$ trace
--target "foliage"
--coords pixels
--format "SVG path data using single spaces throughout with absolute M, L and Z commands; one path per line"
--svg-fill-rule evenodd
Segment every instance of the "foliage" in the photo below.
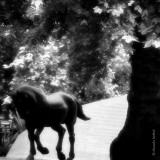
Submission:
M 99 79 L 95 77 L 94 76 L 88 84 L 87 86 L 86 84 L 85 92 L 86 96 L 85 101 L 87 102 L 91 102 L 99 100 L 106 98 L 108 98 L 108 96 L 105 89 L 105 81 L 103 79 Z
M 16 134 L 12 136 L 8 134 L 1 135 L 3 136 L 0 138 L 1 140 L 0 152 L 0 156 L 2 156 L 3 157 L 4 155 L 5 157 L 11 147 L 16 138 L 17 138 L 18 134 L 17 132 Z
M 82 22 L 83 21 L 78 21 L 75 27 L 70 29 L 72 30 L 70 31 L 72 35 L 71 40 L 71 48 L 69 54 L 69 65 L 68 72 L 69 80 L 74 84 L 75 84 L 72 90 L 74 94 L 77 90 L 77 96 L 84 101 L 91 101 L 96 100 L 96 98 L 94 94 L 96 94 L 96 90 L 95 92 L 91 91 L 91 86 L 95 85 L 95 80 L 100 82 L 100 78 L 101 78 L 105 77 L 106 73 L 106 61 L 105 63 L 106 57 L 106 52 L 101 50 L 100 49 L 100 44 L 99 37 L 102 36 L 101 26 L 98 22 L 100 17 L 96 16 L 93 18 L 87 19 Z M 99 94 L 98 91 L 97 89 L 97 94 Z
M 63 89 L 66 88 L 67 90 L 67 86 L 68 80 L 66 74 L 66 68 L 68 64 L 67 62 L 68 58 L 67 54 L 64 52 L 60 52 L 65 49 L 63 48 L 66 47 L 63 43 L 55 40 L 50 39 L 48 45 L 40 45 L 32 48 L 22 47 L 20 49 L 16 57 L 13 62 L 9 65 L 4 65 L 5 69 L 6 68 L 14 67 L 16 72 L 11 82 L 12 87 L 21 84 L 28 84 L 43 88 L 44 90 L 48 92 L 52 92 L 59 88 Z
M 51 86 L 59 86 L 67 88 L 69 83 L 78 85 L 78 90 L 85 88 L 90 83 L 94 83 L 94 79 L 98 79 L 100 84 L 102 78 L 104 82 L 107 75 L 108 66 L 107 64 L 114 56 L 112 50 L 115 47 L 110 40 L 117 41 L 121 38 L 122 43 L 125 42 L 128 48 L 127 44 L 137 39 L 132 35 L 134 29 L 131 27 L 129 35 L 127 29 L 120 26 L 118 17 L 122 16 L 125 20 L 123 13 L 126 8 L 125 4 L 112 5 L 106 2 L 101 2 L 99 8 L 98 1 L 87 2 L 85 1 L 43 1 L 40 6 L 40 10 L 38 12 L 37 6 L 32 2 L 30 1 L 22 3 L 20 0 L 19 4 L 24 10 L 18 13 L 28 21 L 32 22 L 32 29 L 31 27 L 31 23 L 26 25 L 20 21 L 19 26 L 13 23 L 14 19 L 12 20 L 13 28 L 20 28 L 21 34 L 22 32 L 20 39 L 24 39 L 22 44 L 25 49 L 22 54 L 20 50 L 15 60 L 10 66 L 14 66 L 16 70 L 16 73 L 12 83 L 29 83 L 35 85 L 40 86 L 46 90 L 55 90 Z M 69 52 L 67 52 L 68 60 L 65 67 L 63 66 L 65 74 L 68 78 L 57 80 L 58 75 L 57 68 L 59 69 L 58 62 L 54 62 L 55 59 L 59 60 L 61 53 L 57 52 L 57 56 L 51 56 L 51 54 L 45 53 L 46 51 L 42 46 L 48 44 L 48 36 L 54 37 L 53 39 L 56 41 L 65 35 L 67 37 L 69 44 L 70 42 Z M 10 12 L 10 16 L 19 11 L 16 11 Z M 111 13 L 115 18 L 114 20 L 109 17 Z M 85 93 L 90 93 L 86 89 Z M 18 47 L 22 50 L 22 46 Z M 46 57 L 44 59 L 44 52 Z M 4 6 L 9 2 L 7 1 Z M 49 64 L 52 60 L 52 64 Z M 47 74 L 43 73 L 47 72 Z
M 10 149 L 12 145 L 16 139 L 18 137 L 19 133 L 23 132 L 25 130 L 25 126 L 23 120 L 20 119 L 20 117 L 18 117 L 14 115 L 13 114 L 12 125 L 12 131 L 9 133 L 0 133 L 0 156 L 6 156 L 6 155 Z
M 13 24 L 14 28 L 18 33 L 18 27 L 21 34 L 18 38 L 23 40 L 19 45 L 19 51 L 14 61 L 9 65 L 4 65 L 4 68 L 9 68 L 14 67 L 16 72 L 12 81 L 10 84 L 13 86 L 17 84 L 26 83 L 33 85 L 39 86 L 48 92 L 52 92 L 58 89 L 64 89 L 69 92 L 72 92 L 85 101 L 90 101 L 96 99 L 117 94 L 118 93 L 115 89 L 115 83 L 122 84 L 123 79 L 121 80 L 114 81 L 114 75 L 112 78 L 110 73 L 106 74 L 109 70 L 113 73 L 121 72 L 125 78 L 128 74 L 124 75 L 125 71 L 115 70 L 114 66 L 108 68 L 109 64 L 117 63 L 116 59 L 112 60 L 116 56 L 114 49 L 120 36 L 122 40 L 121 43 L 130 49 L 128 44 L 132 41 L 136 41 L 136 39 L 132 34 L 128 34 L 126 30 L 117 24 L 108 16 L 111 12 L 116 18 L 124 14 L 125 5 L 119 5 L 112 8 L 105 1 L 103 11 L 98 5 L 98 1 L 87 2 L 85 1 L 42 1 L 38 8 L 32 1 L 27 5 L 21 3 L 22 7 L 25 7 L 25 12 L 22 13 L 26 20 L 29 20 L 33 22 L 32 26 L 23 24 L 26 27 L 22 27 L 22 22 L 17 28 L 17 25 Z M 121 79 L 121 74 L 118 75 L 116 79 Z M 93 86 L 95 86 L 96 92 L 92 91 Z M 57 46 L 57 50 L 53 48 Z M 101 7 L 103 4 L 101 1 Z M 130 32 L 133 32 L 131 28 Z
M 3 64 L 7 64 L 11 63 L 16 55 L 18 48 L 16 43 L 16 39 L 12 33 L 11 28 L 12 27 L 8 27 L 0 26 L 0 96 L 4 97 L 3 96 L 8 93 L 9 88 L 8 84 L 12 78 L 13 70 L 14 69 L 10 69 L 6 70 L 3 68 Z
M 8 26 L 13 24 L 17 21 L 20 25 L 24 25 L 25 24 L 30 25 L 33 23 L 25 16 L 27 8 L 30 6 L 31 1 L 25 0 L 16 0 L 12 1 L 8 0 L 3 0 L 0 2 L 1 16 L 2 14 L 0 21 L 1 24 L 8 25 Z
M 25 125 L 24 121 L 20 118 L 17 112 L 15 112 L 13 113 L 6 110 L 7 107 L 3 108 L 7 111 L 3 111 L 7 114 L 5 114 L 3 119 L 10 122 L 11 126 L 11 128 L 9 132 L 4 132 L 0 133 L 0 156 L 6 156 L 6 155 L 14 142 L 18 136 L 19 134 L 25 130 Z M 8 106 L 11 102 L 11 99 L 8 97 L 6 97 L 4 102 L 3 105 L 7 106 L 8 103 Z M 8 111 L 8 115 L 7 113 Z
M 13 134 L 16 134 L 18 132 L 19 133 L 23 132 L 26 128 L 25 127 L 25 123 L 20 117 L 18 113 L 16 112 L 17 113 L 13 113 L 11 114 L 12 118 L 12 128 Z
M 124 94 L 128 92 L 129 88 L 129 79 L 131 72 L 131 67 L 129 61 L 129 54 L 126 53 L 124 48 L 123 44 L 120 43 L 116 46 L 114 54 L 116 56 L 110 60 L 108 64 L 108 66 L 109 72 L 107 77 L 110 78 L 113 89 L 111 89 L 112 92 L 114 92 L 109 95 L 121 94 Z
M 110 24 L 106 23 L 102 24 L 108 29 L 109 27 L 110 31 L 110 39 L 118 42 L 122 44 L 124 48 L 126 53 L 132 54 L 133 52 L 132 47 L 132 43 L 134 42 L 138 42 L 143 43 L 145 48 L 152 46 L 158 48 L 160 47 L 159 34 L 159 13 L 160 13 L 159 9 L 160 3 L 157 1 L 149 1 L 151 0 L 145 1 L 141 0 L 137 1 L 131 0 L 126 1 L 124 0 L 118 1 L 118 3 L 115 1 L 111 1 L 107 0 L 109 1 L 102 1 L 94 8 L 94 12 L 97 14 L 109 13 L 109 17 L 108 22 L 110 22 Z M 107 80 L 109 87 L 112 78 L 114 84 L 120 86 L 118 87 L 111 85 L 111 91 L 116 90 L 120 93 L 124 92 L 124 91 L 128 90 L 121 82 L 127 82 L 128 84 L 128 79 L 130 72 L 128 64 L 126 63 L 123 67 L 119 66 L 119 70 L 116 74 L 114 71 L 116 68 L 110 70 L 110 66 L 108 67 L 110 73 L 108 73 Z M 109 63 L 109 64 L 115 61 L 118 57 L 114 57 Z M 117 62 L 114 64 L 118 65 L 119 61 L 117 64 Z M 120 54 L 121 57 L 124 54 Z
M 147 38 L 143 39 L 145 42 L 144 47 L 148 47 L 153 46 L 157 48 L 159 48 L 159 35 L 160 31 L 159 26 L 159 13 L 160 13 L 159 9 L 160 5 L 159 1 L 154 0 L 152 1 L 149 0 L 145 1 L 142 0 L 136 1 L 133 0 L 119 1 L 119 3 L 115 3 L 115 1 L 102 1 L 99 5 L 94 8 L 95 9 L 95 13 L 100 14 L 104 12 L 106 13 L 106 12 L 110 14 L 110 18 L 112 19 L 112 22 L 115 27 L 114 29 L 118 30 L 121 32 L 116 32 L 112 34 L 113 38 L 120 39 L 121 41 L 125 41 L 126 43 L 130 43 L 134 41 L 137 41 L 137 38 L 135 36 L 133 30 L 134 32 L 134 30 L 136 26 L 138 31 L 141 35 L 145 35 L 146 37 Z

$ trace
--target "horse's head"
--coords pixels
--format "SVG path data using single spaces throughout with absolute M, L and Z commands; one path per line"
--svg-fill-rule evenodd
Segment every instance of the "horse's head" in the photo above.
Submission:
M 9 109 L 13 111 L 17 111 L 22 119 L 27 120 L 29 120 L 34 119 L 37 114 L 39 109 L 38 106 L 41 105 L 42 105 L 44 96 L 40 89 L 36 89 L 36 88 L 24 85 L 25 86 L 21 86 L 14 89 L 12 91 L 10 94 L 10 99 Z
M 26 119 L 28 117 L 29 119 L 28 114 L 29 116 L 28 109 L 28 102 L 27 102 L 28 100 L 25 94 L 18 91 L 18 90 L 14 90 L 16 91 L 11 92 L 11 94 L 4 99 L 4 101 L 2 105 L 13 112 L 13 113 L 17 113 L 15 112 L 17 111 L 22 119 Z

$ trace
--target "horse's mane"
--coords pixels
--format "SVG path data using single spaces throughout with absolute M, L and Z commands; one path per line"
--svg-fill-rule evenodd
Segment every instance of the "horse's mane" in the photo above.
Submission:
M 25 84 L 26 85 L 22 84 L 24 85 L 19 85 L 12 90 L 10 95 L 11 97 L 18 94 L 27 93 L 29 95 L 30 95 L 31 98 L 34 99 L 35 102 L 38 103 L 42 103 L 46 101 L 46 95 L 43 90 L 36 87 Z

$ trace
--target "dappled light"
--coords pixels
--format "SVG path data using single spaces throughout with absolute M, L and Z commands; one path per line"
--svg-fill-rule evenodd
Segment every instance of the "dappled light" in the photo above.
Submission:
M 160 153 L 157 149 L 160 145 L 160 140 L 159 136 L 160 130 L 159 116 L 160 110 L 160 45 L 160 0 L 93 0 L 91 1 L 81 0 L 2 0 L 0 2 L 0 125 L 1 129 L 0 136 L 0 156 L 5 156 L 14 143 L 16 139 L 25 128 L 25 124 L 17 111 L 13 110 L 14 106 L 9 98 L 13 90 L 22 85 L 27 85 L 40 88 L 41 92 L 47 95 L 54 94 L 55 92 L 62 91 L 76 98 L 82 104 L 90 105 L 94 102 L 97 106 L 87 112 L 103 116 L 98 119 L 90 122 L 93 133 L 93 144 L 89 136 L 90 151 L 82 152 L 81 149 L 75 152 L 80 155 L 84 154 L 86 157 L 94 152 L 98 138 L 103 145 L 103 148 L 99 147 L 97 157 L 103 160 L 106 155 L 109 160 L 148 160 L 160 158 Z M 112 113 L 107 112 L 117 106 L 116 99 L 127 95 L 128 104 L 126 120 L 123 121 L 124 127 L 118 128 L 117 133 L 109 142 L 106 137 L 105 146 L 99 136 L 105 127 L 105 134 L 108 136 L 107 127 L 115 129 L 117 126 L 112 123 L 113 127 L 109 127 L 106 118 L 113 114 L 117 110 L 112 110 Z M 105 111 L 100 113 L 100 105 L 101 100 L 111 100 L 111 106 L 106 102 Z M 59 159 L 65 160 L 65 156 L 61 152 L 61 145 L 58 145 L 57 150 Z M 73 134 L 70 139 L 72 151 L 68 160 L 74 159 L 73 148 Z M 36 139 L 42 153 L 48 153 L 48 150 L 40 145 L 40 142 Z M 33 160 L 35 151 L 32 144 L 32 154 L 29 155 L 28 160 Z M 115 124 L 121 116 L 110 117 Z M 61 129 L 59 144 L 61 144 L 64 130 Z M 124 111 L 120 103 L 119 105 L 118 112 Z M 26 117 L 33 114 L 26 111 Z M 107 155 L 101 152 L 107 149 Z M 38 98 L 32 95 L 34 100 Z M 146 151 L 141 151 L 142 147 Z M 20 112 L 23 114 L 23 108 Z M 77 132 L 82 135 L 82 132 Z M 101 124 L 100 128 L 97 127 Z

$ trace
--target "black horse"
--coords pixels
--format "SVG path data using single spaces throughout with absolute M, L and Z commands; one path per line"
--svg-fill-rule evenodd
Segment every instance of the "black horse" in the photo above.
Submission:
M 12 103 L 14 107 L 17 111 L 21 117 L 21 118 L 25 120 L 27 131 L 28 129 L 28 135 L 30 143 L 30 153 L 28 157 L 27 156 L 27 160 L 33 160 L 36 153 L 36 151 L 34 141 L 35 141 L 37 145 L 37 149 L 43 154 L 48 154 L 49 152 L 47 148 L 43 147 L 40 141 L 39 136 L 42 132 L 43 128 L 48 126 L 52 128 L 54 130 L 58 132 L 59 137 L 58 142 L 56 147 L 58 159 L 63 160 L 65 160 L 65 156 L 62 151 L 62 143 L 65 132 L 65 128 L 60 124 L 65 124 L 67 128 L 69 134 L 70 148 L 69 156 L 68 160 L 72 160 L 75 156 L 74 151 L 74 145 L 75 139 L 74 126 L 77 117 L 83 120 L 89 120 L 90 118 L 86 116 L 83 112 L 82 107 L 78 101 L 73 97 L 63 92 L 57 92 L 53 94 L 49 95 L 45 95 L 43 91 L 37 88 L 30 86 L 26 85 L 22 85 L 12 91 L 11 95 Z

